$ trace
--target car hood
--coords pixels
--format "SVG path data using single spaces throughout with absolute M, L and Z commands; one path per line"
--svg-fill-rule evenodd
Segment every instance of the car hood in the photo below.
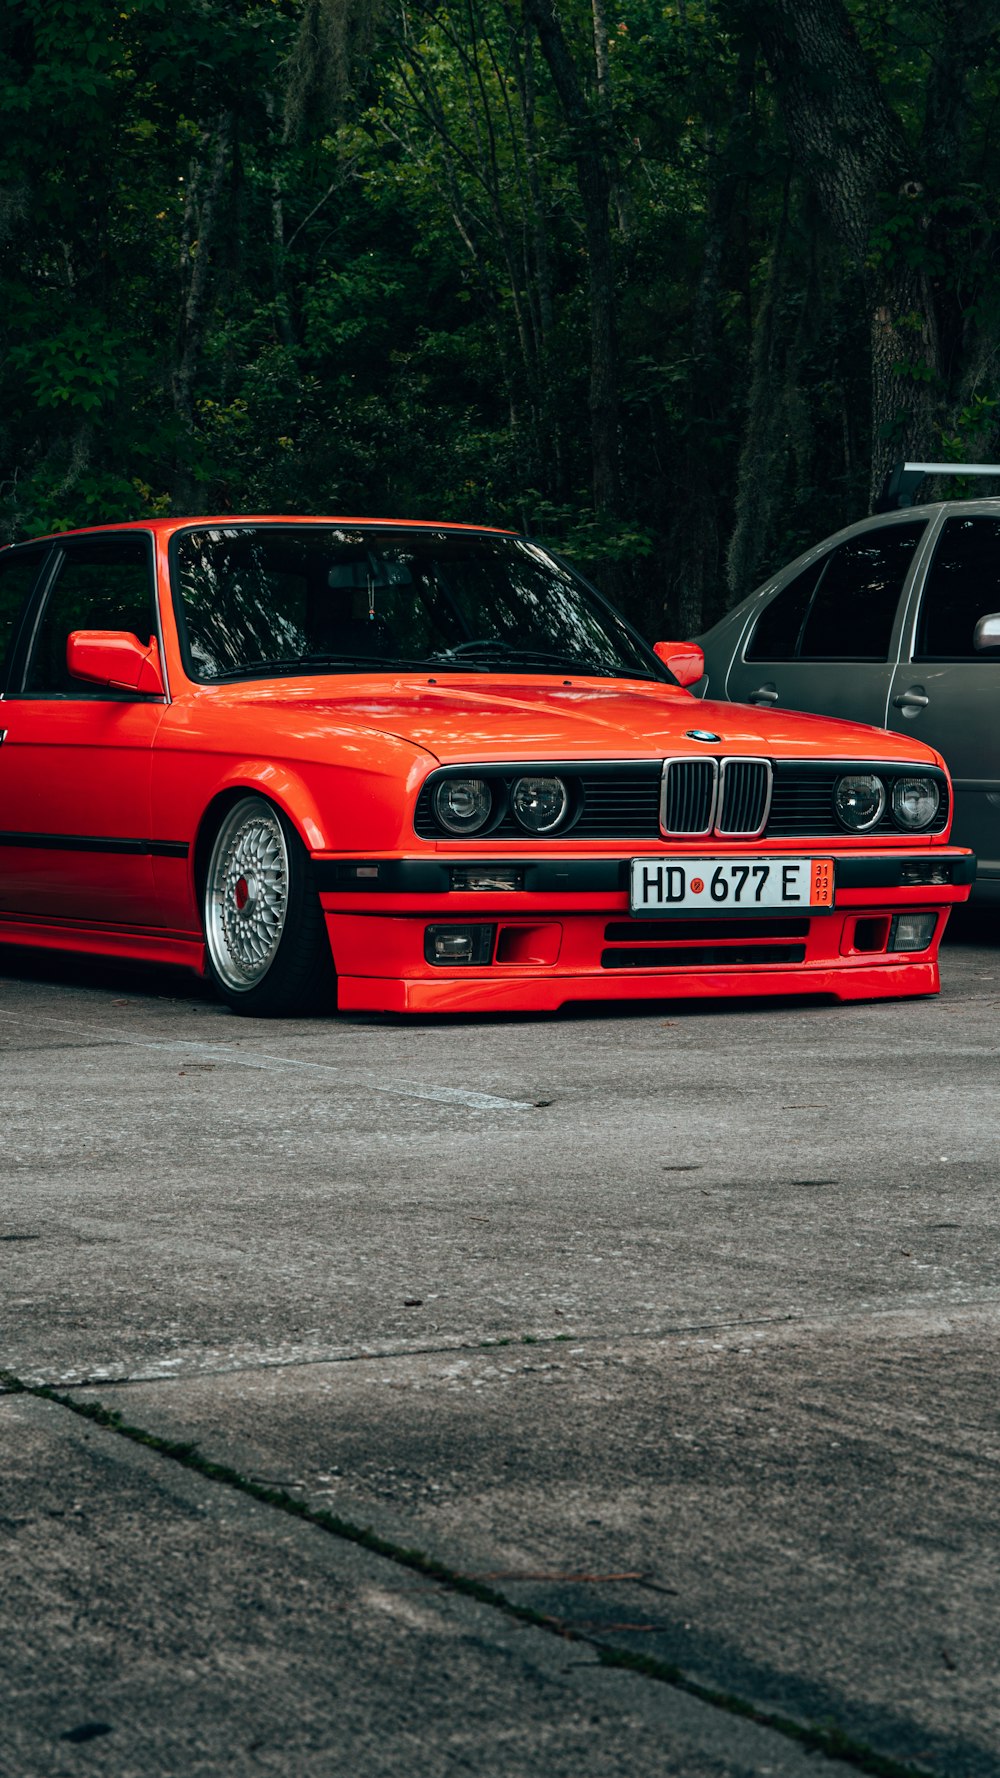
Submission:
M 775 756 L 901 759 L 938 757 L 910 737 L 828 717 L 697 699 L 677 686 L 632 681 L 561 683 L 539 678 L 438 683 L 386 676 L 377 680 L 289 685 L 239 688 L 238 701 L 307 717 L 311 728 L 356 726 L 406 740 L 444 764 L 481 761 L 637 758 L 691 752 Z

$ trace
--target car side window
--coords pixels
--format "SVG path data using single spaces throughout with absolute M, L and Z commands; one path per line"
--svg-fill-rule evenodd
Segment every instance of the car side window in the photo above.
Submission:
M 1000 611 L 1000 519 L 982 515 L 949 518 L 945 523 L 930 568 L 921 601 L 914 660 L 997 660 L 995 651 L 976 652 L 972 636 L 979 618 Z
M 927 527 L 925 520 L 911 524 L 895 524 L 859 533 L 827 553 L 789 582 L 762 612 L 744 658 L 750 661 L 837 660 L 887 660 L 899 600 L 919 538 Z
M 0 691 L 5 686 L 10 663 L 10 657 L 23 609 L 33 589 L 46 552 L 42 550 L 20 551 L 0 555 Z
M 69 675 L 66 660 L 68 635 L 77 630 L 125 631 L 136 635 L 145 645 L 156 632 L 156 615 L 150 556 L 144 538 L 133 536 L 99 539 L 67 547 L 47 599 L 30 654 L 24 689 L 29 694 L 86 698 L 114 696 L 107 689 L 88 684 Z
M 754 661 L 789 661 L 796 658 L 800 633 L 817 581 L 827 562 L 828 557 L 820 557 L 779 591 L 760 614 L 744 658 Z
M 818 584 L 801 634 L 799 659 L 884 660 L 888 658 L 896 612 L 916 547 L 926 527 L 926 520 L 915 524 L 897 524 L 859 533 L 833 550 Z

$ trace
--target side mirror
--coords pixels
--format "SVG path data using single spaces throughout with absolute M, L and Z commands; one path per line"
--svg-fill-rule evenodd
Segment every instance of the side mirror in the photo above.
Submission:
M 71 633 L 68 638 L 66 655 L 68 672 L 74 677 L 96 684 L 143 694 L 164 695 L 165 690 L 155 637 L 144 645 L 134 633 L 84 630 Z
M 976 651 L 983 651 L 1000 648 L 1000 613 L 993 613 L 982 616 L 976 624 L 973 636 L 973 646 Z
M 705 670 L 705 659 L 703 650 L 697 644 L 691 643 L 658 641 L 653 646 L 654 652 L 673 674 L 680 686 L 685 687 L 693 684 L 703 677 Z

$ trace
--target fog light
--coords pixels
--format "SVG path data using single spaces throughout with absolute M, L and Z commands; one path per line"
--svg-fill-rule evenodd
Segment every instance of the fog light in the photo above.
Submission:
M 488 965 L 492 960 L 495 927 L 490 924 L 430 926 L 425 931 L 425 958 L 429 963 L 440 966 L 465 966 Z
M 893 952 L 920 952 L 926 950 L 932 941 L 937 921 L 937 915 L 932 913 L 907 913 L 898 915 L 893 918 L 888 949 Z

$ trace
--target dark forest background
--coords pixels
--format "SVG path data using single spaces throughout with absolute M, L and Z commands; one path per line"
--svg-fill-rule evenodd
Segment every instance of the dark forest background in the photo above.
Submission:
M 453 519 L 514 526 L 555 544 L 585 567 L 649 634 L 694 634 L 800 547 L 865 512 L 890 460 L 902 454 L 985 461 L 1000 453 L 1000 0 L 381 0 L 6 0 L 2 29 L 0 168 L 0 530 L 6 540 L 48 529 L 177 512 L 275 511 Z

